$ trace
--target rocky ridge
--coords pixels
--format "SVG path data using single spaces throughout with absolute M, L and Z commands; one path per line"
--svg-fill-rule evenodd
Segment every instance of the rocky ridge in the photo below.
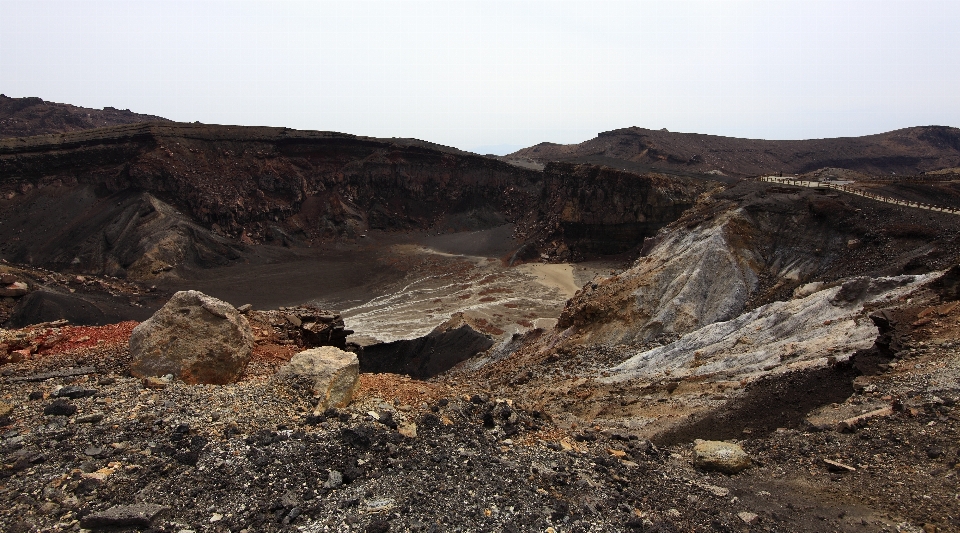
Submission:
M 543 143 L 520 150 L 506 157 L 540 162 L 561 161 L 601 162 L 613 166 L 619 161 L 655 170 L 681 172 L 715 172 L 735 176 L 753 176 L 778 173 L 801 174 L 828 167 L 835 167 L 877 175 L 913 175 L 957 166 L 960 161 L 960 129 L 943 126 L 921 126 L 861 137 L 801 140 L 769 140 L 745 139 L 632 127 L 603 132 L 593 139 L 574 145 Z
M 160 117 L 132 112 L 128 109 L 122 110 L 110 107 L 99 109 L 86 108 L 65 104 L 45 101 L 36 97 L 13 98 L 0 94 L 0 138 L 13 137 L 26 137 L 84 130 L 117 125 L 167 120 Z

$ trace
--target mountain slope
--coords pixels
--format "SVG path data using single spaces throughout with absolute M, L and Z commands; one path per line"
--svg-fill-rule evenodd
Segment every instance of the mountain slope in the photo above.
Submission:
M 70 132 L 119 125 L 153 121 L 166 121 L 165 118 L 106 107 L 101 110 L 45 101 L 36 97 L 13 98 L 0 94 L 0 138 L 13 137 L 21 137 Z
M 615 165 L 617 160 L 653 168 L 700 172 L 719 171 L 732 176 L 747 176 L 782 172 L 798 174 L 826 167 L 843 168 L 873 174 L 913 174 L 960 165 L 960 129 L 941 126 L 925 126 L 902 129 L 880 134 L 860 137 L 804 140 L 770 140 L 744 139 L 701 134 L 681 133 L 632 127 L 600 133 L 596 138 L 574 145 L 543 143 L 517 151 L 506 158 L 529 159 L 543 163 L 551 161 L 579 161 Z

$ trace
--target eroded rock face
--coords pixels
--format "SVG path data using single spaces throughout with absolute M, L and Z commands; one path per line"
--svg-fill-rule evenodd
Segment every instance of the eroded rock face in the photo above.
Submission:
M 351 400 L 359 378 L 359 362 L 356 354 L 344 351 L 332 346 L 325 346 L 300 352 L 281 368 L 277 375 L 280 380 L 293 381 L 304 379 L 309 381 L 314 394 L 319 400 L 315 411 L 320 412 L 330 407 L 342 407 L 348 404 Z
M 574 260 L 589 256 L 620 253 L 637 247 L 667 224 L 679 218 L 684 211 L 693 206 L 699 195 L 719 186 L 719 182 L 703 179 L 694 179 L 650 173 L 641 174 L 619 169 L 588 164 L 550 163 L 545 167 L 542 194 L 535 207 L 520 219 L 519 231 L 543 253 L 553 259 Z
M 944 214 L 925 214 L 930 240 L 899 236 L 912 227 L 917 212 L 850 195 L 836 198 L 807 190 L 769 187 L 756 183 L 745 182 L 704 199 L 673 223 L 659 232 L 647 255 L 619 275 L 594 280 L 575 295 L 566 306 L 557 324 L 560 330 L 574 326 L 582 343 L 621 343 L 644 342 L 661 336 L 674 338 L 718 322 L 727 321 L 768 303 L 791 300 L 796 289 L 802 288 L 797 296 L 809 295 L 826 286 L 810 286 L 810 282 L 829 283 L 864 275 L 875 278 L 911 273 L 911 265 L 921 256 L 924 267 L 933 270 L 951 267 L 958 250 L 952 239 L 957 231 L 957 216 Z M 865 244 L 852 249 L 846 244 L 853 239 Z M 844 291 L 858 298 L 855 284 Z
M 699 194 L 718 185 L 715 181 L 642 174 L 588 164 L 556 164 L 541 172 L 450 148 L 412 140 L 366 138 L 328 132 L 300 132 L 284 129 L 150 123 L 0 142 L 0 255 L 9 260 L 141 280 L 177 275 L 183 269 L 224 264 L 238 258 L 250 244 L 267 243 L 291 247 L 321 241 L 358 238 L 368 230 L 405 231 L 433 228 L 445 232 L 483 229 L 515 222 L 518 240 L 529 242 L 531 258 L 544 254 L 555 260 L 629 251 L 692 205 Z M 30 229 L 30 234 L 13 233 L 8 227 Z
M 661 234 L 663 241 L 654 248 L 655 253 L 641 259 L 630 269 L 616 276 L 587 285 L 570 300 L 560 317 L 559 328 L 575 326 L 591 333 L 596 340 L 614 340 L 621 343 L 652 338 L 662 334 L 682 334 L 704 325 L 732 318 L 741 311 L 757 286 L 759 259 L 751 248 L 731 243 L 729 228 L 737 225 L 740 212 L 726 213 L 710 224 L 684 231 L 676 230 Z
M 698 441 L 694 447 L 694 466 L 706 470 L 712 470 L 730 474 L 735 474 L 751 466 L 751 459 L 739 445 L 720 441 Z
M 245 368 L 252 354 L 254 338 L 247 320 L 230 304 L 196 291 L 182 291 L 175 294 L 157 313 L 134 329 L 129 343 L 132 359 L 130 370 L 132 375 L 139 377 L 171 375 L 187 383 L 225 384 L 235 381 Z
M 22 137 L 38 135 L 53 134 L 103 127 L 107 125 L 128 124 L 150 121 L 167 121 L 164 118 L 132 112 L 128 109 L 122 110 L 107 106 L 102 109 L 87 108 L 61 103 L 49 102 L 37 97 L 13 98 L 0 94 L 0 115 L 4 120 L 0 127 L 0 137 Z
M 837 286 L 819 291 L 804 298 L 772 303 L 742 314 L 730 320 L 715 322 L 693 331 L 666 345 L 640 352 L 612 369 L 609 381 L 621 381 L 668 374 L 674 377 L 718 375 L 743 376 L 769 371 L 784 371 L 808 367 L 832 353 L 835 359 L 843 359 L 857 350 L 869 348 L 877 337 L 877 325 L 863 318 L 869 305 L 880 305 L 884 302 L 907 298 L 934 275 L 875 278 L 855 278 Z

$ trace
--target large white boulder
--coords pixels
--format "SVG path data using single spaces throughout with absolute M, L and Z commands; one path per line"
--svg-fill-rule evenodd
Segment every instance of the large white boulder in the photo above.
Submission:
M 735 474 L 751 466 L 752 460 L 743 449 L 737 444 L 720 441 L 707 441 L 699 440 L 694 447 L 694 466 L 706 470 L 712 470 L 730 474 Z
M 302 351 L 297 354 L 278 371 L 277 377 L 283 380 L 304 379 L 310 383 L 313 393 L 319 399 L 315 411 L 320 412 L 329 407 L 341 407 L 347 405 L 351 400 L 359 378 L 359 362 L 356 354 L 344 351 L 331 345 Z

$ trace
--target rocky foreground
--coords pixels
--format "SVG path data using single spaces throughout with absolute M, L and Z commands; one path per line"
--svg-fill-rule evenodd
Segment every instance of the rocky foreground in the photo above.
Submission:
M 190 385 L 178 380 L 147 380 L 131 377 L 128 341 L 135 322 L 97 327 L 44 324 L 4 333 L 4 343 L 30 346 L 28 358 L 3 366 L 0 500 L 0 529 L 12 532 L 123 529 L 170 531 L 742 531 L 950 531 L 960 529 L 957 485 L 958 357 L 952 343 L 938 340 L 958 333 L 958 310 L 943 308 L 921 327 L 938 338 L 915 343 L 888 372 L 859 379 L 850 398 L 816 412 L 800 426 L 789 423 L 771 433 L 742 431 L 717 463 L 690 439 L 656 445 L 641 431 L 611 424 L 572 424 L 547 414 L 558 406 L 525 398 L 522 386 L 513 395 L 489 391 L 451 377 L 423 382 L 392 374 L 362 374 L 350 405 L 318 410 L 314 394 L 277 377 L 274 371 L 298 345 L 289 337 L 274 337 L 259 323 L 254 358 L 239 382 L 225 385 Z M 668 402 L 672 391 L 651 394 Z

